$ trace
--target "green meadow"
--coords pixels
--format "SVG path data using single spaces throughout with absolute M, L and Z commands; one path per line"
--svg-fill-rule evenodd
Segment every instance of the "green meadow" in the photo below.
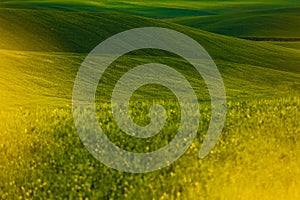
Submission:
M 216 15 L 197 16 L 181 17 L 173 18 L 169 19 L 169 21 L 197 28 L 208 31 L 230 36 L 241 37 L 273 38 L 295 38 L 299 37 L 300 30 L 299 25 L 300 17 L 298 13 L 300 12 L 300 7 L 291 7 L 289 8 L 274 8 L 253 10 L 245 11 L 234 13 L 227 13 Z
M 53 0 L 37 1 L 29 0 L 23 1 L 5 0 L 0 3 L 0 199 L 267 199 L 300 199 L 300 123 L 300 48 L 299 41 L 282 41 L 287 38 L 295 40 L 300 39 L 300 5 L 298 1 L 269 1 L 255 0 L 247 2 L 238 0 L 222 1 L 217 0 L 211 1 L 142 1 L 63 1 Z M 131 98 L 130 107 L 134 121 L 142 125 L 147 125 L 151 120 L 148 113 L 150 106 L 157 103 L 163 105 L 167 112 L 168 120 L 161 132 L 152 138 L 140 139 L 130 137 L 118 129 L 111 112 L 110 95 L 119 78 L 129 70 L 139 65 L 154 62 L 161 63 L 172 67 L 185 76 L 198 96 L 201 116 L 196 138 L 185 154 L 176 161 L 163 169 L 149 173 L 137 174 L 121 172 L 106 166 L 92 156 L 81 142 L 75 127 L 72 114 L 72 90 L 76 76 L 81 64 L 92 49 L 109 37 L 120 32 L 139 27 L 163 27 L 179 31 L 191 37 L 204 47 L 214 60 L 222 76 L 226 90 L 227 100 L 226 120 L 222 134 L 213 150 L 203 160 L 197 157 L 209 125 L 211 114 L 210 97 L 205 83 L 202 78 L 186 60 L 174 54 L 158 50 L 148 49 L 134 51 L 120 57 L 111 64 L 97 87 L 96 101 L 97 115 L 99 123 L 107 133 L 108 138 L 121 148 L 135 152 L 148 152 L 157 150 L 170 142 L 176 133 L 180 117 L 180 109 L 177 98 L 168 89 L 153 85 L 147 85 L 137 90 Z M 273 38 L 275 41 L 252 41 L 241 38 Z

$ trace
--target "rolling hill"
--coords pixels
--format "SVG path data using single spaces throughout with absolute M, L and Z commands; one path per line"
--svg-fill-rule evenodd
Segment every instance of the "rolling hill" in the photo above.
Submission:
M 241 12 L 229 13 L 211 16 L 205 16 L 173 18 L 169 20 L 169 21 L 212 32 L 220 34 L 238 37 L 270 38 L 300 38 L 300 9 L 298 4 L 298 7 L 255 10 L 245 12 Z
M 297 4 L 299 0 L 291 1 L 276 0 L 243 2 L 238 0 L 226 1 L 173 1 L 169 0 L 159 1 L 73 1 L 47 0 L 43 1 L 27 0 L 22 1 L 4 0 L 0 2 L 0 154 L 0 199 L 186 199 L 299 199 L 300 173 L 299 166 L 300 142 L 299 130 L 300 82 L 300 50 L 296 46 L 282 46 L 276 43 L 256 42 L 225 36 L 166 21 L 129 15 L 133 14 L 158 18 L 172 17 L 174 11 L 177 16 L 204 15 L 228 15 L 232 12 L 259 9 Z M 99 43 L 112 35 L 128 29 L 145 26 L 170 28 L 186 34 L 199 42 L 213 57 L 223 77 L 228 97 L 225 125 L 221 137 L 212 152 L 203 159 L 198 159 L 198 153 L 210 122 L 211 111 L 204 82 L 183 59 L 173 54 L 151 49 L 136 51 L 120 57 L 109 69 L 99 84 L 98 93 L 107 92 L 123 72 L 135 65 L 151 62 L 160 62 L 173 67 L 180 72 L 188 79 L 200 98 L 201 115 L 197 137 L 185 154 L 172 164 L 158 171 L 141 174 L 127 173 L 115 170 L 94 159 L 83 145 L 74 126 L 71 102 L 73 86 L 77 71 L 87 54 Z M 141 93 L 144 102 L 133 102 L 133 117 L 138 123 L 145 124 L 149 123 L 148 109 L 144 109 L 143 104 L 148 98 L 156 98 L 166 109 L 171 118 L 162 131 L 153 137 L 142 141 L 122 133 L 113 119 L 107 103 L 97 104 L 99 123 L 111 141 L 121 148 L 136 152 L 150 152 L 168 144 L 176 133 L 181 110 L 173 101 L 162 100 L 161 89 L 149 88 Z M 84 126 L 89 119 L 89 115 L 84 115 Z
M 182 0 L 173 1 L 169 0 L 158 1 L 148 0 L 144 1 L 124 0 L 120 0 L 116 1 L 112 0 L 90 0 L 86 1 L 80 0 L 69 0 L 65 1 L 55 0 L 43 0 L 39 1 L 33 0 L 26 0 L 22 1 L 14 0 L 4 0 L 0 2 L 0 7 L 5 8 L 13 8 L 41 10 L 81 11 L 95 12 L 106 11 L 110 12 L 115 11 L 127 14 L 142 16 L 153 18 L 168 18 L 179 17 L 196 16 L 217 15 L 227 13 L 234 13 L 252 10 L 253 11 L 270 9 L 275 8 L 279 8 L 294 7 L 299 5 L 297 0 L 275 0 L 271 1 L 261 0 L 244 1 L 238 0 L 231 1 L 223 0 L 207 0 L 203 1 L 189 0 L 180 1 Z
M 299 93 L 300 55 L 299 50 L 290 49 L 271 44 L 259 43 L 223 36 L 171 23 L 117 13 L 103 12 L 98 13 L 90 12 L 34 11 L 36 10 L 1 9 L 0 16 L 0 28 L 1 32 L 0 45 L 2 77 L 1 81 L 4 105 L 9 104 L 22 105 L 25 101 L 28 105 L 35 101 L 44 104 L 59 102 L 70 102 L 72 87 L 77 70 L 86 55 L 99 43 L 111 35 L 131 28 L 151 26 L 170 28 L 185 33 L 199 42 L 210 54 L 214 59 L 224 79 L 228 97 L 270 96 Z M 189 72 L 188 68 L 184 68 L 194 85 L 200 91 L 203 84 L 199 79 Z M 131 61 L 135 60 L 152 59 L 151 52 L 141 54 L 143 59 L 128 56 Z M 167 63 L 177 67 L 184 64 L 176 62 L 176 58 L 169 57 Z M 13 87 L 6 84 L 8 80 L 14 82 Z

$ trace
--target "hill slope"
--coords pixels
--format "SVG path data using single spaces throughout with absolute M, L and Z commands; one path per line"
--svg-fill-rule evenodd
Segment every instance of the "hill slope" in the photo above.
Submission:
M 0 170 L 0 199 L 63 199 L 139 199 L 144 196 L 153 199 L 178 199 L 182 198 L 227 199 L 298 199 L 300 182 L 299 157 L 299 115 L 300 97 L 276 98 L 281 95 L 299 94 L 300 65 L 300 51 L 270 44 L 258 43 L 218 35 L 180 25 L 115 13 L 80 13 L 1 9 L 0 14 L 0 42 L 1 46 L 0 53 Z M 208 103 L 201 103 L 201 117 L 197 138 L 183 157 L 164 169 L 152 173 L 138 174 L 123 173 L 108 167 L 92 157 L 84 147 L 77 134 L 70 105 L 72 88 L 76 73 L 86 55 L 94 46 L 114 33 L 140 26 L 159 26 L 171 28 L 182 32 L 194 38 L 205 47 L 214 58 L 222 74 L 229 97 L 248 97 L 237 101 L 228 99 L 227 117 L 221 138 L 212 152 L 204 159 L 198 159 L 198 152 L 209 124 L 210 108 Z M 98 114 L 105 119 L 100 121 L 101 126 L 109 128 L 108 137 L 116 144 L 129 150 L 135 149 L 141 152 L 148 152 L 161 147 L 171 139 L 177 128 L 176 120 L 168 125 L 173 129 L 154 136 L 154 140 L 139 141 L 126 138 L 123 134 L 119 134 L 114 122 L 105 111 L 108 107 L 104 104 L 104 109 Z M 156 60 L 175 67 L 187 77 L 201 94 L 205 89 L 203 83 L 183 61 L 169 54 L 157 55 L 157 51 L 140 51 L 122 58 L 120 63 L 114 64 L 115 70 L 108 74 L 108 81 L 112 82 L 116 72 L 124 71 L 126 64 L 139 63 Z M 171 114 L 177 117 L 180 112 L 171 102 Z M 275 97 L 274 99 L 250 100 L 261 95 Z M 141 114 L 136 116 L 146 123 L 149 116 Z M 5 112 L 7 108 L 16 109 L 12 112 Z
M 65 1 L 53 0 L 40 0 L 42 1 L 28 0 L 21 1 L 15 0 L 4 0 L 0 2 L 0 8 L 22 8 L 20 9 L 49 10 L 74 11 L 87 11 L 91 12 L 108 11 L 115 11 L 128 14 L 156 18 L 168 18 L 175 17 L 198 16 L 239 12 L 252 10 L 256 11 L 265 9 L 278 8 L 295 7 L 299 1 L 295 0 L 275 0 L 271 1 L 261 0 L 244 1 L 238 0 L 209 0 L 199 1 L 191 0 L 177 1 L 165 0 L 159 1 L 147 0 L 143 1 L 125 0 L 120 0 L 116 1 L 112 0 L 69 0 Z
M 202 44 L 214 59 L 223 77 L 227 91 L 228 97 L 243 97 L 269 95 L 267 96 L 299 93 L 300 55 L 299 50 L 290 49 L 270 44 L 258 43 L 214 34 L 171 23 L 126 15 L 118 13 L 109 13 L 105 12 L 99 13 L 80 12 L 40 11 L 9 9 L 1 9 L 0 16 L 0 28 L 1 32 L 0 43 L 1 67 L 2 102 L 10 103 L 14 105 L 31 104 L 36 101 L 37 103 L 56 104 L 60 102 L 70 103 L 72 89 L 77 70 L 87 53 L 94 48 L 97 44 L 113 34 L 136 27 L 155 26 L 175 29 L 188 35 Z M 204 84 L 186 68 L 187 73 L 200 92 Z M 130 62 L 141 62 L 147 59 L 153 59 L 145 52 L 141 58 L 129 57 Z M 182 66 L 180 62 L 176 64 L 176 58 L 169 57 L 166 64 L 171 64 L 176 67 Z
M 243 12 L 238 12 L 234 13 L 211 16 L 185 17 L 170 19 L 169 21 L 193 27 L 205 30 L 216 33 L 232 36 L 241 37 L 284 38 L 300 38 L 300 9 L 298 4 L 298 8 L 291 8 L 273 9 Z
M 210 33 L 171 23 L 117 13 L 111 13 L 103 12 L 99 13 L 79 12 L 39 11 L 11 9 L 1 9 L 0 16 L 1 23 L 0 24 L 1 35 L 0 40 L 0 49 L 23 51 L 58 52 L 65 52 L 88 53 L 97 45 L 102 41 L 112 35 L 130 29 L 140 27 L 163 27 L 177 30 L 188 35 L 196 40 L 205 47 L 214 59 L 219 60 L 265 67 L 282 70 L 299 72 L 299 56 L 298 51 L 291 50 L 268 44 L 251 42 Z M 283 67 L 281 64 L 283 55 L 286 61 Z

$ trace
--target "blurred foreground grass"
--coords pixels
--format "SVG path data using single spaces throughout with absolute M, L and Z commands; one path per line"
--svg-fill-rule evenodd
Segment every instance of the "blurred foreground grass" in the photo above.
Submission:
M 201 104 L 201 112 L 202 116 L 197 138 L 185 154 L 178 160 L 169 166 L 161 170 L 144 174 L 133 174 L 120 172 L 105 166 L 91 156 L 81 143 L 74 126 L 70 107 L 58 108 L 40 108 L 28 110 L 20 108 L 16 111 L 4 111 L 0 113 L 0 149 L 0 199 L 73 199 L 196 199 L 300 199 L 300 193 L 300 128 L 299 124 L 300 118 L 300 97 L 294 97 L 263 100 L 250 100 L 228 101 L 227 117 L 222 135 L 213 151 L 201 161 L 197 156 L 209 122 L 210 109 L 208 104 Z M 99 112 L 99 116 L 107 127 L 114 127 L 113 122 Z M 127 144 L 143 148 L 145 145 Z M 110 138 L 119 137 L 116 135 L 110 135 Z M 176 123 L 169 126 L 176 127 Z M 143 119 L 147 120 L 146 115 Z

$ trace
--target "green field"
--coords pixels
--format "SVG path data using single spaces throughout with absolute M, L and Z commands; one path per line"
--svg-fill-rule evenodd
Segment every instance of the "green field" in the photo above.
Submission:
M 144 174 L 132 174 L 119 172 L 105 166 L 91 156 L 81 144 L 74 127 L 70 107 L 58 108 L 47 108 L 27 110 L 19 109 L 14 114 L 1 111 L 1 121 L 9 122 L 1 125 L 2 132 L 1 153 L 1 195 L 3 199 L 20 197 L 27 198 L 49 198 L 58 199 L 62 198 L 117 199 L 179 199 L 251 199 L 255 198 L 268 199 L 298 199 L 300 183 L 299 158 L 299 124 L 299 110 L 300 102 L 299 98 L 288 98 L 280 99 L 276 98 L 267 100 L 257 100 L 229 101 L 227 118 L 223 134 L 214 150 L 204 160 L 199 160 L 197 156 L 202 139 L 201 134 L 205 132 L 208 122 L 209 108 L 203 104 L 201 113 L 205 116 L 201 121 L 199 135 L 186 154 L 170 166 L 155 172 Z M 145 151 L 147 146 L 140 146 L 139 151 Z M 107 126 L 112 125 L 110 121 Z
M 273 42 L 273 44 L 281 46 L 288 48 L 290 48 L 300 50 L 300 42 Z
M 207 16 L 195 16 L 172 18 L 169 21 L 193 27 L 220 34 L 238 37 L 247 37 L 270 38 L 298 38 L 300 34 L 300 8 L 294 6 L 290 8 L 286 8 L 276 9 L 272 8 L 259 10 L 253 10 L 234 13 L 226 13 L 217 15 Z
M 258 42 L 241 39 L 236 37 L 300 38 L 299 10 L 300 4 L 296 1 L 262 1 L 254 0 L 250 2 L 234 1 L 138 1 L 58 1 L 19 1 L 7 0 L 0 2 L 0 159 L 0 199 L 265 199 L 300 199 L 300 175 L 300 124 L 300 54 L 298 42 Z M 163 105 L 167 112 L 168 122 L 162 131 L 152 138 L 143 140 L 130 137 L 119 130 L 110 110 L 110 94 L 118 79 L 130 69 L 141 64 L 156 62 L 171 66 L 185 76 L 195 91 L 199 100 L 201 116 L 196 139 L 185 154 L 179 159 L 167 167 L 157 171 L 144 174 L 134 174 L 117 171 L 106 166 L 92 157 L 82 144 L 76 131 L 72 114 L 72 90 L 78 69 L 89 52 L 102 41 L 119 32 L 138 27 L 165 27 L 184 33 L 199 42 L 208 52 L 214 60 L 223 78 L 226 90 L 228 108 L 225 124 L 221 137 L 212 152 L 202 160 L 197 157 L 210 122 L 211 110 L 208 91 L 202 78 L 187 61 L 176 55 L 158 50 L 149 49 L 136 51 L 122 56 L 113 62 L 98 85 L 96 106 L 99 123 L 107 130 L 109 139 L 119 146 L 129 151 L 138 152 L 148 152 L 156 150 L 169 143 L 177 132 L 180 110 L 175 96 L 166 89 L 149 85 L 139 89 L 132 97 L 131 107 L 135 122 L 145 125 L 151 122 L 147 111 L 154 102 Z
M 253 11 L 280 8 L 292 8 L 299 5 L 298 0 L 254 0 L 250 1 L 232 0 L 206 0 L 202 1 L 192 0 L 183 0 L 185 1 L 177 0 L 174 1 L 170 0 L 162 0 L 164 1 L 154 0 L 137 1 L 131 0 L 120 0 L 116 1 L 108 0 L 90 0 L 86 1 L 78 0 L 69 0 L 65 1 L 55 0 L 26 0 L 22 1 L 14 0 L 3 0 L 0 5 L 3 8 L 12 8 L 42 10 L 83 11 L 91 11 L 95 12 L 104 11 L 115 11 L 123 13 L 154 18 L 167 18 L 206 15 L 215 15 L 229 13 L 234 13 L 244 11 Z

